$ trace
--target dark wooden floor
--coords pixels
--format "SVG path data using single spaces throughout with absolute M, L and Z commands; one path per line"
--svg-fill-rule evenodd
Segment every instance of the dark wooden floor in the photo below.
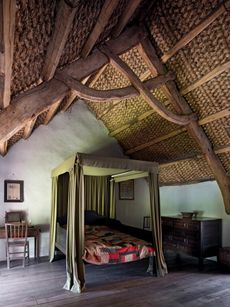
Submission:
M 132 263 L 117 265 L 100 266 L 86 265 L 86 271 L 87 289 L 81 294 L 74 294 L 68 291 L 63 290 L 62 287 L 65 281 L 65 259 L 51 263 L 44 259 L 38 264 L 32 263 L 24 269 L 16 266 L 8 271 L 4 262 L 0 263 L 0 306 L 35 306 L 39 305 L 44 306 L 89 306 L 93 307 L 98 306 L 128 306 L 137 307 L 162 306 L 166 307 L 193 306 L 206 306 L 210 307 L 215 306 L 230 306 L 230 272 L 218 268 L 215 262 L 205 261 L 205 266 L 202 272 L 198 271 L 197 261 L 193 258 L 183 258 L 181 263 L 176 262 L 176 258 L 170 255 L 167 258 L 170 273 L 164 278 L 158 278 L 150 276 L 145 272 L 148 264 L 146 260 Z

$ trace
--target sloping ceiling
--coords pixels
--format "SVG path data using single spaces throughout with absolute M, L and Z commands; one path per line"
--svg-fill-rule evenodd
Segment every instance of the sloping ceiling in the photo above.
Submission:
M 166 0 L 160 1 L 142 0 L 96 0 L 92 1 L 76 0 L 40 0 L 12 0 L 6 1 L 0 0 L 0 62 L 0 151 L 3 156 L 20 139 L 29 137 L 34 130 L 42 124 L 47 124 L 58 112 L 67 110 L 79 97 L 75 88 L 68 83 L 63 72 L 89 87 L 98 90 L 107 90 L 123 88 L 134 84 L 131 79 L 114 66 L 99 50 L 105 42 L 119 55 L 121 60 L 128 65 L 142 82 L 154 78 L 159 72 L 154 72 L 147 61 L 139 42 L 146 38 L 150 40 L 157 55 L 167 71 L 173 72 L 179 95 L 196 115 L 198 124 L 204 132 L 222 171 L 226 177 L 225 188 L 229 189 L 230 161 L 230 80 L 229 76 L 230 60 L 230 1 L 214 0 L 191 1 L 187 0 Z M 179 125 L 165 119 L 146 101 L 145 96 L 136 94 L 134 98 L 109 100 L 104 99 L 101 103 L 86 99 L 88 106 L 107 127 L 111 136 L 117 139 L 126 154 L 135 159 L 155 161 L 160 162 L 160 181 L 162 185 L 176 184 L 218 179 L 203 148 L 193 135 L 187 125 Z M 156 88 L 152 88 L 151 93 L 165 109 L 175 114 L 181 113 L 167 94 L 167 84 L 165 80 Z M 99 55 L 97 63 L 93 60 Z

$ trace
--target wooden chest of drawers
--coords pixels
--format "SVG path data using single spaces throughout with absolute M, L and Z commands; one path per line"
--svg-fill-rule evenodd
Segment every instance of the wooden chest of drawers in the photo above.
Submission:
M 218 255 L 219 248 L 221 247 L 222 237 L 222 220 L 213 218 L 205 218 L 189 219 L 177 217 L 166 216 L 162 218 L 162 227 L 163 243 L 164 249 L 174 250 L 179 252 L 183 252 L 192 256 L 198 257 L 200 261 L 201 265 L 204 258 Z

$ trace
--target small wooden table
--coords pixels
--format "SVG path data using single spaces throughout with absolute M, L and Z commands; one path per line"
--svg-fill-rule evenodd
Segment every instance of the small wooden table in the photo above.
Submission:
M 28 228 L 28 232 L 27 237 L 33 237 L 34 239 L 34 256 L 38 261 L 39 257 L 40 241 L 40 234 L 41 230 L 40 227 L 35 225 L 36 226 L 29 226 Z M 0 227 L 0 239 L 4 239 L 6 238 L 5 231 L 5 227 Z

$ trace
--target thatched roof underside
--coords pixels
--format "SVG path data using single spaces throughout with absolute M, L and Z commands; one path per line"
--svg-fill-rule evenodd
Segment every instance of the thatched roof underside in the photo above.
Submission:
M 229 69 L 230 53 L 230 15 L 227 6 L 224 11 L 204 29 L 182 48 L 165 62 L 167 69 L 175 73 L 177 86 L 191 108 L 198 116 L 199 122 L 211 143 L 227 174 L 230 175 L 230 151 L 225 149 L 230 147 L 230 103 L 229 99 L 230 87 Z M 160 174 L 160 181 L 162 185 L 187 183 L 214 179 L 214 175 L 202 153 L 201 149 L 185 128 L 172 135 L 182 127 L 167 121 L 157 114 L 140 95 L 126 100 L 102 103 L 86 101 L 89 107 L 108 129 L 111 136 L 116 138 L 126 154 L 135 159 L 154 161 L 161 163 Z M 16 0 L 16 8 L 14 44 L 11 84 L 11 98 L 37 86 L 44 81 L 43 72 L 47 52 L 54 30 L 60 1 L 52 0 Z M 180 0 L 147 1 L 143 0 L 130 18 L 126 27 L 139 24 L 147 30 L 152 43 L 155 47 L 160 58 L 173 48 L 181 39 L 211 15 L 222 5 L 223 1 L 219 0 L 204 0 L 200 1 Z M 76 1 L 76 13 L 59 61 L 58 68 L 62 67 L 80 58 L 84 46 L 98 19 L 105 1 L 101 0 L 89 1 Z M 126 87 L 132 83 L 110 64 L 108 64 L 97 80 L 91 87 L 99 90 L 105 90 Z M 142 81 L 153 77 L 139 51 L 136 46 L 119 57 L 130 66 Z M 129 0 L 120 0 L 104 29 L 94 45 L 94 49 L 110 39 L 122 13 L 128 4 Z M 170 110 L 176 113 L 174 107 L 167 99 L 162 89 L 155 89 L 151 93 Z M 24 136 L 24 128 L 20 128 L 16 133 L 7 140 L 7 150 Z M 215 69 L 227 63 L 228 67 L 196 87 L 197 82 Z M 48 109 L 37 116 L 31 132 L 46 121 Z M 213 120 L 206 120 L 211 116 L 225 110 L 227 115 L 218 117 Z M 56 110 L 56 114 L 64 108 L 66 97 Z

